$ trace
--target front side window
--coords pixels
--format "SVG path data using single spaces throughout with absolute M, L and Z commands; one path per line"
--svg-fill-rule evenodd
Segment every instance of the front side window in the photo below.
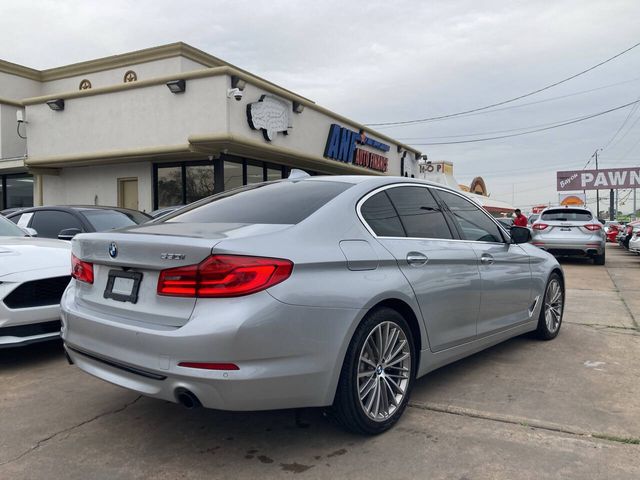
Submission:
M 65 211 L 49 210 L 42 210 L 34 213 L 33 219 L 31 224 L 31 228 L 35 229 L 39 237 L 50 238 L 57 238 L 59 234 L 62 230 L 76 228 L 82 231 L 83 229 L 81 222 L 73 215 Z
M 428 188 L 425 187 L 403 186 L 391 188 L 386 190 L 397 212 L 408 237 L 444 239 L 452 239 L 453 237 L 445 219 L 444 215 Z
M 473 241 L 496 242 L 503 242 L 504 240 L 496 223 L 485 213 L 471 202 L 458 195 L 449 192 L 438 190 L 437 195 L 444 201 L 452 215 L 459 229 L 463 239 Z

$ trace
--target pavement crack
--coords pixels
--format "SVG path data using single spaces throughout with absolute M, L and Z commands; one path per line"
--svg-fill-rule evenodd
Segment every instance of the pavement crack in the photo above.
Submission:
M 633 312 L 630 308 L 620 290 L 614 278 L 610 273 L 608 268 L 605 266 L 605 270 L 615 288 L 615 290 L 622 302 L 633 323 L 636 330 L 640 331 L 640 325 Z
M 611 325 L 602 324 L 594 323 L 586 323 L 578 322 L 566 321 L 563 323 L 574 325 L 593 328 L 602 329 L 606 329 L 619 330 L 624 332 L 628 332 L 636 336 L 639 332 L 639 329 L 635 327 L 630 327 Z
M 17 461 L 23 458 L 38 449 L 46 443 L 63 434 L 71 432 L 81 427 L 106 416 L 113 415 L 121 412 L 133 405 L 141 399 L 143 395 L 139 395 L 133 400 L 116 409 L 104 412 L 89 419 L 56 432 L 38 441 L 32 446 L 18 455 L 6 461 L 0 462 L 0 466 L 6 465 Z
M 640 438 L 632 437 L 625 437 L 601 433 L 595 433 L 573 426 L 568 426 L 540 420 L 495 413 L 491 413 L 457 406 L 440 404 L 429 402 L 419 402 L 409 401 L 408 407 L 435 412 L 474 418 L 527 427 L 558 433 L 587 438 L 593 438 L 610 441 L 618 443 L 631 444 L 635 445 L 640 444 Z

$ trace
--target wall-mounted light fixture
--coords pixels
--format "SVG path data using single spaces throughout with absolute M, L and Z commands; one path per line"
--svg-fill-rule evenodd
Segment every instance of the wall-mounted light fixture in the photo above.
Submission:
M 64 99 L 53 99 L 55 100 L 50 100 L 45 103 L 49 106 L 50 110 L 51 109 L 55 111 L 60 111 L 64 110 L 65 106 L 65 102 Z
M 292 108 L 294 112 L 299 114 L 303 112 L 305 107 L 302 103 L 295 101 L 293 101 L 293 105 Z
M 184 93 L 186 90 L 186 81 L 183 79 L 177 79 L 179 80 L 175 80 L 167 82 L 166 84 L 170 91 L 175 94 L 180 93 Z
M 246 86 L 246 81 L 235 75 L 231 75 L 231 87 L 232 89 L 236 88 L 240 90 L 244 90 Z

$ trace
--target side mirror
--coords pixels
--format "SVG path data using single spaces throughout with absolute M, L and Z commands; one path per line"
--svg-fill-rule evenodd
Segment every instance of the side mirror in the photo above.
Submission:
M 38 234 L 36 230 L 32 228 L 28 227 L 19 227 L 25 232 L 26 236 L 35 237 L 37 237 Z
M 81 230 L 77 228 L 71 228 L 67 229 L 64 229 L 60 231 L 57 238 L 60 240 L 64 240 L 71 241 L 73 237 L 79 233 L 81 233 Z
M 511 243 L 514 244 L 526 243 L 530 241 L 532 237 L 531 232 L 528 228 L 516 226 L 512 226 L 510 229 Z

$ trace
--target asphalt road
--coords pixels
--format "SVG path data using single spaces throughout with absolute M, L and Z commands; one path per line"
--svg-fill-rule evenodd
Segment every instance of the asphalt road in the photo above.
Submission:
M 392 431 L 373 439 L 347 434 L 328 422 L 318 410 L 236 413 L 186 409 L 170 403 L 144 398 L 93 378 L 66 364 L 59 342 L 0 352 L 0 479 L 113 479 L 306 478 L 541 479 L 639 479 L 640 473 L 640 260 L 610 245 L 605 268 L 580 260 L 562 262 L 567 276 L 567 301 L 563 327 L 558 339 L 546 343 L 522 336 L 429 374 L 418 381 L 406 414 Z

